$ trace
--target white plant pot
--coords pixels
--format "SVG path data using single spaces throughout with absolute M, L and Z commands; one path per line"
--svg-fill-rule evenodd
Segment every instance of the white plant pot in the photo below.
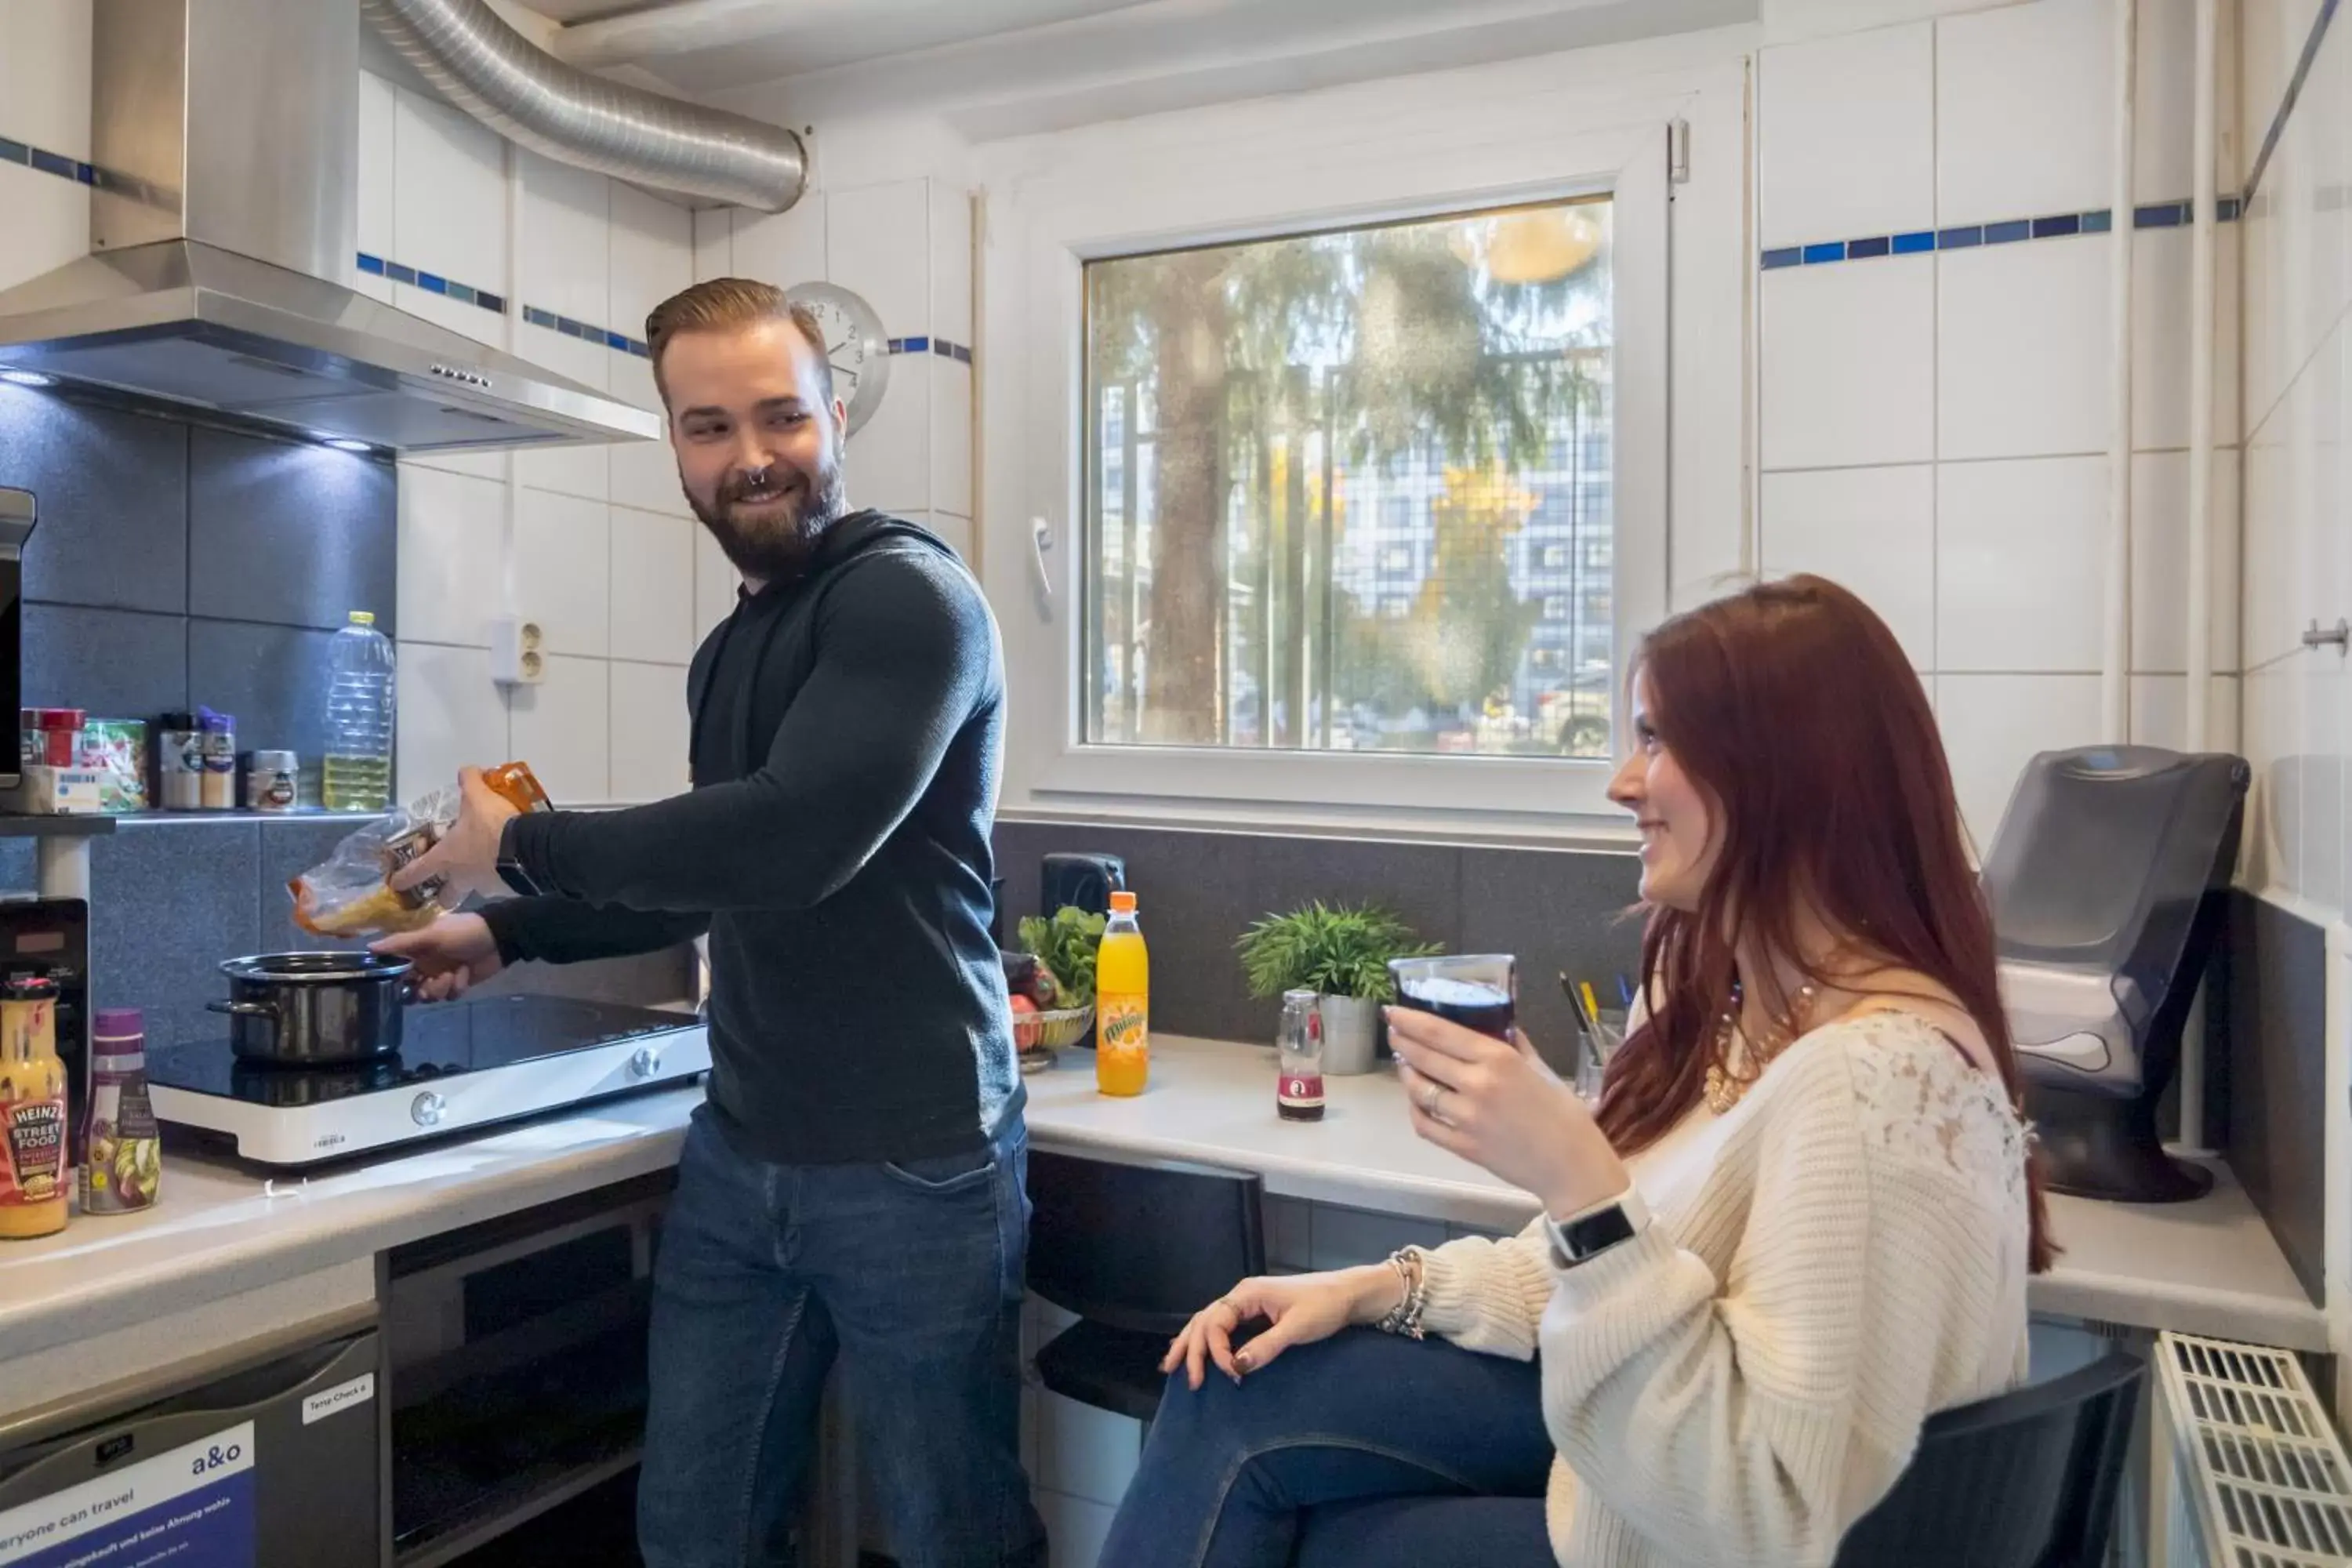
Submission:
M 1323 1029 L 1323 1068 L 1328 1076 L 1357 1076 L 1371 1072 L 1376 1065 L 1378 1035 L 1381 1019 L 1380 1003 L 1359 998 L 1327 995 L 1318 998 Z

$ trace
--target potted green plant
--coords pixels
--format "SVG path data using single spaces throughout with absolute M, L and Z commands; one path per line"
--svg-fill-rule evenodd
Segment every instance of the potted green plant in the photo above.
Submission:
M 1267 916 L 1248 928 L 1237 943 L 1245 977 L 1254 995 L 1269 999 L 1297 989 L 1311 989 L 1319 995 L 1324 1036 L 1324 1070 L 1332 1076 L 1370 1072 L 1375 1058 L 1381 1006 L 1393 999 L 1393 984 L 1388 966 L 1390 960 L 1434 953 L 1436 945 L 1421 943 L 1413 931 L 1390 910 L 1374 906 L 1330 906 L 1318 900 L 1290 913 Z

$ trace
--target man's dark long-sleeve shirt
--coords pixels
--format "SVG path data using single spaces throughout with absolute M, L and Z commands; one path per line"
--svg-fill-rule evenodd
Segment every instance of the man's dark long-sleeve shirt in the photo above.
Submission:
M 509 825 L 502 852 L 558 897 L 510 900 L 485 910 L 505 956 L 565 962 L 656 948 L 709 931 L 712 970 L 710 1099 L 723 1131 L 747 1153 L 782 1164 L 905 1160 L 977 1149 L 1019 1103 L 1019 1082 L 991 920 L 992 828 L 1002 758 L 1003 675 L 995 626 L 977 584 L 945 545 L 911 523 L 860 512 L 829 529 L 806 575 L 747 596 L 698 651 L 690 675 L 692 791 L 678 797 L 616 813 L 528 815 Z

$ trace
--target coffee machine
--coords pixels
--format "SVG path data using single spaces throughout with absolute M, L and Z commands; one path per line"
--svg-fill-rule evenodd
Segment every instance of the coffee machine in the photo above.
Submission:
M 0 894 L 0 983 L 22 976 L 41 976 L 55 983 L 58 991 L 56 1011 L 57 1047 L 68 1079 L 69 1158 L 78 1164 L 81 1158 L 89 1081 L 90 983 L 90 919 L 88 902 L 79 899 Z
M 2243 759 L 2229 754 L 2185 754 L 2146 746 L 2106 746 L 2042 753 L 2030 761 L 2012 795 L 1982 868 L 1995 926 L 2001 991 L 2049 1184 L 2056 1191 L 2126 1202 L 2178 1202 L 2204 1194 L 2210 1173 L 2166 1154 L 2158 1137 L 2155 1111 L 2177 1068 L 2182 1031 L 2221 930 L 2252 773 Z
M 0 486 L 0 713 L 13 731 L 23 705 L 22 673 L 23 603 L 22 584 L 22 552 L 37 521 L 35 498 L 30 491 Z M 0 750 L 0 789 L 10 789 L 21 783 L 21 751 L 13 739 Z

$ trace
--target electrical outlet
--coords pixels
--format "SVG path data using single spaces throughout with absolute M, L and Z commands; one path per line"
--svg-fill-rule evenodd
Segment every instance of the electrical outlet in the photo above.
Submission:
M 537 622 L 516 616 L 501 616 L 493 621 L 490 627 L 490 662 L 494 681 L 504 686 L 537 684 L 544 679 L 543 632 Z

